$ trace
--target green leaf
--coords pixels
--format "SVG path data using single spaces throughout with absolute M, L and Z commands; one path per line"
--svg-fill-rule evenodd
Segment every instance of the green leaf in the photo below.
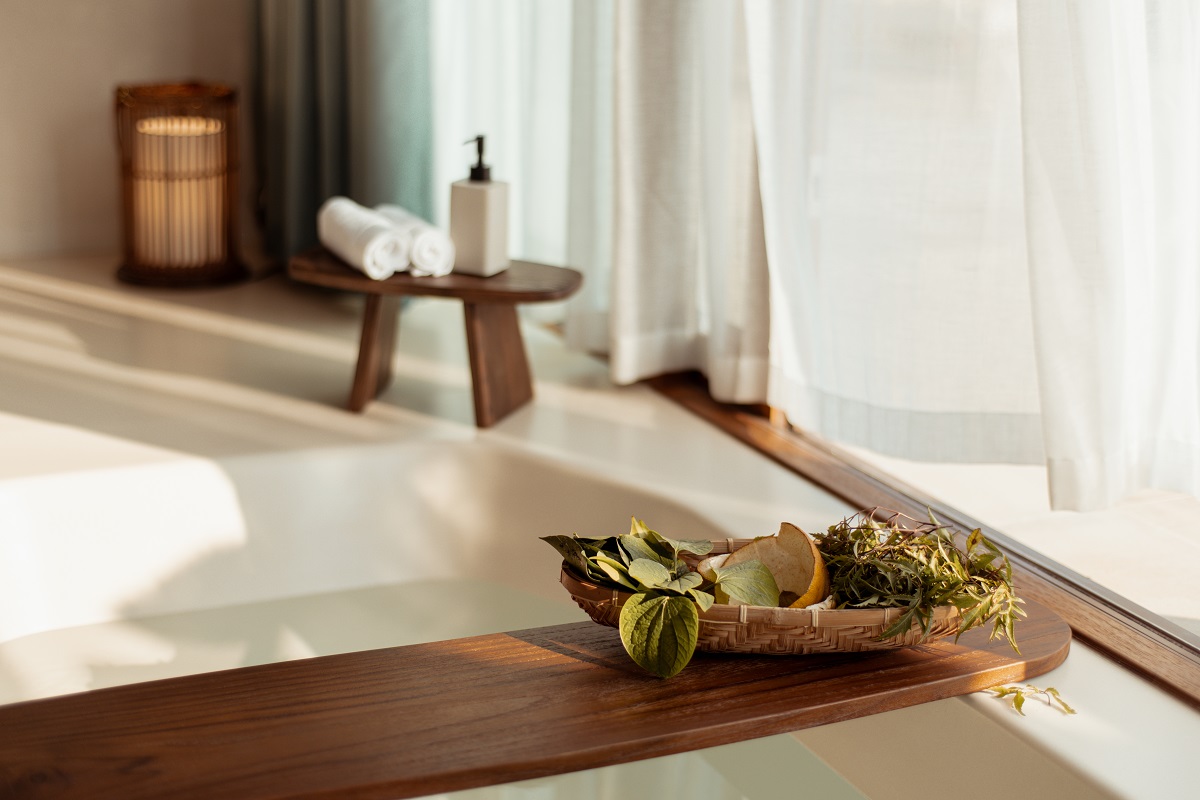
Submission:
M 685 572 L 675 579 L 663 584 L 661 588 L 682 594 L 703 584 L 703 578 L 696 572 Z
M 624 564 L 604 554 L 597 554 L 591 558 L 593 565 L 605 573 L 609 579 L 635 591 L 638 587 L 630 578 Z
M 659 562 L 644 558 L 637 558 L 629 564 L 628 572 L 631 578 L 647 588 L 657 588 L 662 587 L 672 580 L 670 571 Z
M 653 530 L 647 529 L 637 537 L 652 544 L 658 552 L 675 557 L 681 552 L 688 552 L 700 555 L 706 554 L 712 550 L 713 544 L 710 540 L 699 540 L 671 539 Z
M 641 537 L 645 535 L 651 531 L 645 524 L 644 522 L 634 517 L 631 520 L 630 536 Z
M 1068 714 L 1073 715 L 1077 713 L 1074 709 L 1065 702 L 1056 688 L 1052 687 L 1047 687 L 1044 692 L 1052 697 L 1061 707 L 1064 712 Z
M 582 536 L 576 533 L 577 534 L 573 534 L 573 538 L 582 544 L 597 543 L 607 542 L 615 537 L 609 536 Z
M 664 556 L 654 549 L 645 539 L 630 535 L 620 537 L 620 545 L 629 558 L 629 562 L 639 559 L 645 559 L 657 562 L 667 568 L 675 562 L 673 556 Z
M 555 535 L 557 536 L 540 537 L 557 550 L 566 562 L 576 570 L 582 578 L 592 577 L 593 573 L 588 562 L 588 557 L 580 543 L 571 536 Z
M 749 560 L 729 567 L 718 567 L 714 569 L 716 577 L 713 585 L 730 598 L 744 604 L 756 606 L 773 607 L 778 606 L 780 593 L 772 573 L 758 560 Z
M 981 616 L 985 614 L 990 604 L 981 601 L 965 614 L 961 618 L 959 628 L 955 638 L 955 642 L 961 634 L 974 627 Z
M 1048 706 L 1053 707 L 1056 703 L 1064 714 L 1073 715 L 1077 712 L 1065 702 L 1055 687 L 1048 687 L 1043 690 L 1031 684 L 1020 687 L 1001 686 L 991 687 L 986 690 L 1001 699 L 1012 695 L 1012 708 L 1024 717 L 1023 706 L 1028 698 L 1044 697 Z
M 883 631 L 879 638 L 886 639 L 903 634 L 910 629 L 915 618 L 918 610 L 917 606 L 912 606 L 907 609 L 890 627 Z
M 675 675 L 685 667 L 693 655 L 697 639 L 699 619 L 696 605 L 689 597 L 657 595 L 638 593 L 625 602 L 620 615 L 619 630 L 623 645 L 635 663 L 652 674 L 665 678 Z
M 697 540 L 671 539 L 651 530 L 649 538 L 654 539 L 670 547 L 676 555 L 680 552 L 689 552 L 698 555 L 703 555 L 709 553 L 713 547 L 713 542 L 708 540 Z
M 711 608 L 715 601 L 714 595 L 695 588 L 687 590 L 687 594 L 694 599 L 701 611 L 707 611 Z
M 579 537 L 577 534 L 574 538 L 580 544 L 584 551 L 590 554 L 603 553 L 610 555 L 618 553 L 618 549 L 616 545 L 617 540 L 616 537 L 597 538 L 587 537 Z
M 669 564 L 678 558 L 678 552 L 673 541 L 653 530 L 649 530 L 642 539 L 655 552 L 659 554 L 666 564 Z

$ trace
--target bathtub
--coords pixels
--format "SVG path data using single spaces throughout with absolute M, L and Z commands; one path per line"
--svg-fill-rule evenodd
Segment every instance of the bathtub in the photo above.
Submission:
M 385 619 L 363 619 L 360 632 L 329 625 L 317 637 L 342 637 L 354 649 L 578 620 L 582 618 L 556 581 L 560 557 L 537 537 L 561 533 L 600 534 L 627 531 L 634 513 L 665 532 L 693 538 L 722 538 L 737 531 L 771 533 L 769 510 L 755 518 L 742 507 L 709 500 L 710 511 L 499 442 L 434 440 L 350 446 L 232 457 L 219 463 L 187 456 L 0 482 L 0 515 L 5 521 L 5 558 L 0 565 L 0 648 L 65 629 L 125 629 L 124 621 L 202 619 L 238 621 L 230 630 L 281 642 L 278 655 L 256 649 L 266 661 L 302 646 L 292 633 L 246 630 L 238 615 L 276 607 L 330 621 L 359 601 L 381 604 Z M 96 679 L 76 674 L 65 684 L 34 662 L 17 671 L 12 658 L 4 660 L 0 702 L 97 687 Z M 799 512 L 801 524 L 813 524 L 829 515 Z M 232 653 L 220 668 L 245 665 L 245 656 Z M 51 428 L 43 436 L 68 434 Z
M 567 532 L 587 534 L 626 530 L 633 512 L 665 531 L 700 537 L 733 536 L 734 530 L 769 531 L 770 503 L 757 518 L 742 501 L 709 500 L 709 510 L 497 441 L 437 439 L 231 458 L 218 463 L 186 457 L 7 482 L 0 489 L 8 519 L 24 518 L 29 528 L 18 533 L 43 546 L 28 548 L 19 562 L 6 561 L 0 587 L 0 704 L 255 664 L 583 620 L 556 581 L 560 557 L 537 536 Z M 830 798 L 860 798 L 861 794 L 794 737 L 778 737 L 752 745 L 745 743 L 503 787 L 458 792 L 454 797 L 658 797 L 739 798 L 779 761 L 808 763 L 812 784 Z M 42 429 L 41 437 L 95 434 Z M 68 492 L 76 497 L 69 505 L 55 501 Z M 54 542 L 36 533 L 57 530 Z M 812 525 L 818 514 L 797 517 Z
M 0 268 L 0 704 L 259 663 L 583 620 L 557 583 L 558 557 L 538 536 L 622 532 L 634 514 L 668 535 L 703 539 L 772 533 L 783 519 L 817 530 L 855 510 L 640 387 L 610 387 L 602 364 L 564 349 L 557 338 L 532 325 L 525 333 L 537 382 L 537 401 L 488 432 L 474 429 L 458 307 L 431 301 L 406 309 L 395 367 L 397 383 L 361 417 L 337 409 L 352 370 L 356 314 L 344 301 L 265 281 L 239 294 L 146 295 L 106 284 L 76 261 Z M 1073 718 L 1031 703 L 1021 718 L 992 697 L 975 695 L 720 748 L 455 795 L 459 797 L 782 797 L 804 792 L 819 797 L 952 798 L 971 785 L 973 797 L 1190 797 L 1198 793 L 1184 756 L 1200 732 L 1197 713 L 1077 643 L 1065 664 L 1036 683 L 1056 686 L 1081 713 Z M 1019 766 L 993 780 L 996 762 Z

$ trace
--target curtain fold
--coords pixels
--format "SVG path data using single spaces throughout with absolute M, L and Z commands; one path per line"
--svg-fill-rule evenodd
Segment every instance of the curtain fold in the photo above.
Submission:
M 792 422 L 836 440 L 915 460 L 1037 463 L 1043 455 L 1024 238 L 1015 17 L 1011 3 L 900 3 L 747 0 L 751 87 L 770 275 L 770 404 L 784 410 Z
M 1200 492 L 1200 215 L 1200 9 L 1188 2 L 1023 0 L 1019 4 L 1025 178 L 1030 261 L 1048 466 L 1054 507 L 1086 510 L 1106 506 L 1142 488 Z
M 346 95 L 349 193 L 357 201 L 370 207 L 384 202 L 396 204 L 427 220 L 435 216 L 434 131 L 431 122 L 434 107 L 431 41 L 432 15 L 429 0 L 342 0 L 346 3 L 345 84 L 339 89 Z
M 342 3 L 338 0 L 327 2 L 292 2 L 288 0 L 258 0 L 259 35 L 257 56 L 259 148 L 256 161 L 259 174 L 261 220 L 268 253 L 280 260 L 314 242 L 316 233 L 308 219 L 315 219 L 316 210 L 325 195 L 343 192 L 348 181 L 344 142 L 345 109 L 339 89 L 344 82 Z
M 580 290 L 567 305 L 564 330 L 568 344 L 575 349 L 598 353 L 607 353 L 609 345 L 609 314 L 613 260 L 613 148 L 614 0 L 591 0 L 575 3 L 571 29 L 571 69 L 566 263 L 584 272 L 586 278 Z
M 329 196 L 344 193 L 365 204 L 395 202 L 418 213 L 432 213 L 431 157 L 432 143 L 428 0 L 258 0 L 257 104 L 258 131 L 259 214 L 269 254 L 280 261 L 316 242 L 315 220 L 318 207 Z
M 600 18 L 604 3 L 592 4 L 583 0 L 511 0 L 502 4 L 486 0 L 441 0 L 431 6 L 433 165 L 433 211 L 430 219 L 444 227 L 449 225 L 449 186 L 466 177 L 475 152 L 463 142 L 479 134 L 486 135 L 486 158 L 492 169 L 492 179 L 508 182 L 509 252 L 513 258 L 573 266 L 586 274 L 584 293 L 590 298 L 593 278 L 604 273 L 592 250 L 571 244 L 584 232 L 572 220 L 572 214 L 595 215 L 595 193 L 582 183 L 572 183 L 578 161 L 591 158 L 589 149 L 577 150 L 574 89 L 578 83 L 576 46 L 585 47 L 603 33 L 576 24 L 576 18 Z M 528 319 L 562 322 L 564 303 L 525 306 L 521 314 Z M 572 303 L 589 302 L 581 296 Z
M 609 318 L 611 374 L 618 384 L 666 372 L 700 368 L 708 377 L 712 394 L 723 401 L 756 402 L 765 397 L 767 342 L 766 268 L 746 65 L 746 43 L 740 3 L 704 4 L 618 0 L 614 38 L 614 171 L 613 256 Z
M 500 4 L 486 0 L 439 0 L 431 8 L 433 162 L 433 222 L 448 227 L 450 183 L 466 179 L 475 150 L 463 143 L 479 134 L 486 135 L 487 158 L 494 179 L 509 183 L 509 251 L 514 258 L 564 264 L 566 248 L 566 221 L 570 117 L 572 4 L 548 0 L 522 0 Z

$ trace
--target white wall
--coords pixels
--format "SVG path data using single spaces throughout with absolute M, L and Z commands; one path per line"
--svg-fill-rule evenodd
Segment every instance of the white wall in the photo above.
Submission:
M 115 258 L 120 248 L 118 163 L 114 127 L 113 96 L 116 85 L 192 79 L 228 83 L 239 88 L 242 147 L 242 197 L 251 197 L 253 174 L 250 153 L 252 0 L 0 0 L 0 256 L 19 257 L 65 253 L 112 252 Z M 243 244 L 250 234 L 243 222 Z

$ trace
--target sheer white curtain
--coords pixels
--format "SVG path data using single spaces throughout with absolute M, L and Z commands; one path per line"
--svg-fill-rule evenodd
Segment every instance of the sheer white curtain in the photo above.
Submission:
M 754 118 L 770 270 L 770 404 L 783 409 L 794 423 L 833 438 L 908 458 L 944 461 L 1037 462 L 1042 456 L 1037 377 L 1033 349 L 1022 197 L 1020 120 L 1015 8 L 1011 3 L 922 0 L 918 2 L 748 0 L 746 5 Z
M 486 0 L 439 0 L 430 4 L 434 223 L 448 225 L 450 183 L 465 178 L 474 159 L 474 147 L 462 144 L 480 133 L 486 136 L 486 161 L 492 165 L 492 178 L 509 182 L 510 251 L 514 257 L 558 263 L 565 259 L 571 93 L 571 40 L 572 4 L 549 0 L 525 0 L 497 3 Z
M 1144 487 L 1200 493 L 1200 69 L 1200 10 L 1194 3 L 1129 0 L 1033 0 L 969 3 L 936 0 L 890 3 L 748 1 L 751 75 L 771 276 L 771 400 L 799 423 L 841 440 L 920 460 L 1046 460 L 1054 508 L 1086 510 L 1110 504 Z
M 612 254 L 612 0 L 561 2 L 557 0 L 440 0 L 430 4 L 434 223 L 448 226 L 449 184 L 465 177 L 475 151 L 462 143 L 478 134 L 486 134 L 486 155 L 494 179 L 509 182 L 509 251 L 514 258 L 572 266 L 586 273 L 584 285 L 573 301 L 567 333 L 574 346 L 599 352 L 608 351 L 607 313 Z M 529 315 L 561 322 L 564 312 L 558 303 L 525 308 Z
M 486 132 L 494 177 L 511 182 L 510 250 L 514 256 L 571 265 L 585 271 L 584 290 L 570 303 L 566 318 L 567 337 L 574 346 L 610 354 L 612 379 L 623 384 L 665 372 L 697 368 L 707 373 L 714 397 L 745 403 L 765 398 L 768 318 L 766 261 L 750 108 L 744 20 L 739 3 L 556 2 L 548 0 L 498 4 L 479 0 L 444 0 L 431 5 L 435 221 L 444 224 L 448 183 L 464 175 L 470 153 L 457 142 Z
M 1200 25 L 1194 3 L 1141 0 L 829 0 L 684 3 L 444 0 L 432 6 L 437 221 L 443 221 L 446 185 L 464 173 L 468 155 L 457 142 L 487 132 L 497 176 L 513 181 L 513 255 L 581 266 L 588 277 L 566 318 L 568 338 L 577 346 L 610 353 L 613 379 L 622 384 L 665 371 L 701 368 L 719 400 L 771 402 L 797 423 L 834 439 L 917 460 L 1048 463 L 1056 508 L 1096 508 L 1146 486 L 1200 492 L 1200 119 Z
M 613 81 L 614 59 L 614 0 L 591 0 L 574 4 L 571 33 L 571 74 L 570 161 L 567 213 L 568 217 L 566 263 L 585 272 L 585 283 L 570 303 L 565 328 L 568 343 L 574 348 L 598 353 L 607 352 L 609 344 L 609 313 L 613 256 Z
M 1047 453 L 1053 501 L 1057 507 L 1086 509 L 1109 504 L 1142 487 L 1200 493 L 1200 6 L 1189 1 L 1117 0 L 1022 0 L 1019 5 L 1025 177 L 1030 259 Z
M 739 3 L 651 3 L 618 1 L 615 23 L 614 128 L 614 244 L 608 326 L 612 376 L 619 384 L 670 371 L 700 369 L 708 376 L 711 393 L 719 399 L 737 402 L 761 401 L 765 392 L 767 341 L 766 263 L 749 97 L 744 21 Z

